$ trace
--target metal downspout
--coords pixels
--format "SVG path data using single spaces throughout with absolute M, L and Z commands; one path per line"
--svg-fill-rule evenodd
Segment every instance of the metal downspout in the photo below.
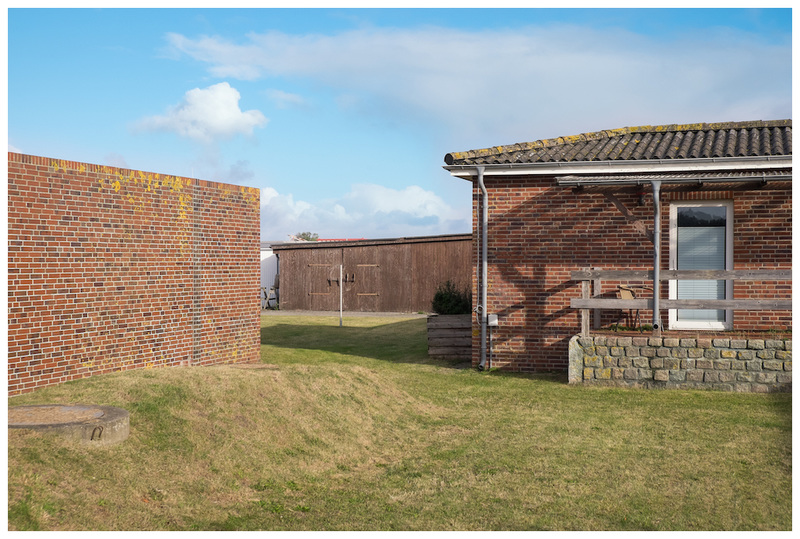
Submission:
M 661 180 L 652 181 L 654 209 L 654 232 L 653 236 L 654 246 L 653 292 L 653 313 L 652 324 L 655 332 L 660 335 L 661 329 L 660 308 L 661 286 L 660 274 L 661 262 L 661 209 L 660 196 Z
M 477 178 L 482 197 L 481 202 L 481 221 L 479 233 L 481 243 L 479 283 L 480 285 L 480 301 L 476 311 L 480 317 L 480 341 L 481 345 L 480 358 L 478 369 L 482 371 L 486 368 L 487 352 L 487 311 L 486 307 L 487 301 L 488 280 L 487 276 L 488 272 L 488 193 L 484 183 L 484 167 L 477 167 Z

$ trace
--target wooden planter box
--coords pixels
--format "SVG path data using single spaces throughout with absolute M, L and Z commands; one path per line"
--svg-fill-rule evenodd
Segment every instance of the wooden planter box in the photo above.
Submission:
M 467 313 L 462 315 L 432 315 L 427 318 L 427 328 L 428 350 L 429 356 L 442 357 L 450 359 L 462 359 L 469 360 L 472 356 L 472 315 Z

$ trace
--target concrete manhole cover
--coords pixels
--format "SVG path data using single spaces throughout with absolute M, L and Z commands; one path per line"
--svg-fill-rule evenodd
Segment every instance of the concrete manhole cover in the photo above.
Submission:
M 13 428 L 55 433 L 79 442 L 97 445 L 110 445 L 124 441 L 129 435 L 129 413 L 123 409 L 109 406 L 87 405 L 28 405 L 8 408 L 8 427 Z

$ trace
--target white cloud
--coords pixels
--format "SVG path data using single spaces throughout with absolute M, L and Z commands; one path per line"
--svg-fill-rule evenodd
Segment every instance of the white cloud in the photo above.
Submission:
M 150 131 L 162 131 L 173 132 L 181 136 L 204 142 L 209 142 L 222 138 L 230 138 L 237 134 L 251 135 L 254 129 L 266 125 L 268 119 L 258 110 L 242 111 L 239 106 L 240 94 L 225 81 L 203 89 L 197 88 L 188 91 L 180 103 L 170 108 L 165 115 L 145 118 L 137 124 L 139 128 Z
M 432 124 L 445 130 L 449 141 L 476 140 L 495 145 L 630 125 L 761 119 L 791 116 L 791 46 L 763 42 L 741 31 L 711 28 L 702 34 L 678 36 L 666 41 L 617 29 L 602 30 L 573 26 L 549 26 L 500 31 L 467 31 L 429 27 L 413 29 L 361 29 L 333 35 L 291 35 L 283 33 L 250 34 L 241 45 L 218 37 L 191 38 L 172 33 L 167 37 L 173 50 L 207 63 L 211 74 L 246 79 L 281 76 L 306 78 L 335 89 L 350 107 Z
M 324 238 L 384 238 L 469 232 L 470 228 L 470 208 L 453 208 L 434 193 L 417 186 L 411 186 L 398 190 L 374 184 L 356 184 L 351 187 L 351 191 L 339 199 L 313 204 L 303 201 L 296 201 L 292 195 L 281 195 L 273 188 L 261 189 L 261 235 L 264 240 L 285 240 L 288 235 L 303 231 L 312 231 Z
M 308 106 L 307 100 L 303 97 L 299 95 L 290 93 L 275 89 L 271 89 L 266 93 L 273 101 L 276 107 L 281 109 L 292 108 L 303 108 Z

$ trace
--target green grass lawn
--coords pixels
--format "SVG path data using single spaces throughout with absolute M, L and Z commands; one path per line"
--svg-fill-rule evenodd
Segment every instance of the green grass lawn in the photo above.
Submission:
M 538 377 L 461 369 L 427 357 L 423 319 L 351 318 L 338 328 L 338 317 L 262 317 L 262 370 L 226 366 L 133 371 L 89 378 L 9 399 L 9 406 L 44 403 L 86 403 L 119 406 L 130 410 L 131 436 L 124 444 L 106 448 L 77 446 L 38 434 L 9 430 L 9 528 L 13 530 L 785 530 L 791 529 L 791 394 L 760 395 L 691 391 L 653 391 L 566 386 L 565 377 Z

